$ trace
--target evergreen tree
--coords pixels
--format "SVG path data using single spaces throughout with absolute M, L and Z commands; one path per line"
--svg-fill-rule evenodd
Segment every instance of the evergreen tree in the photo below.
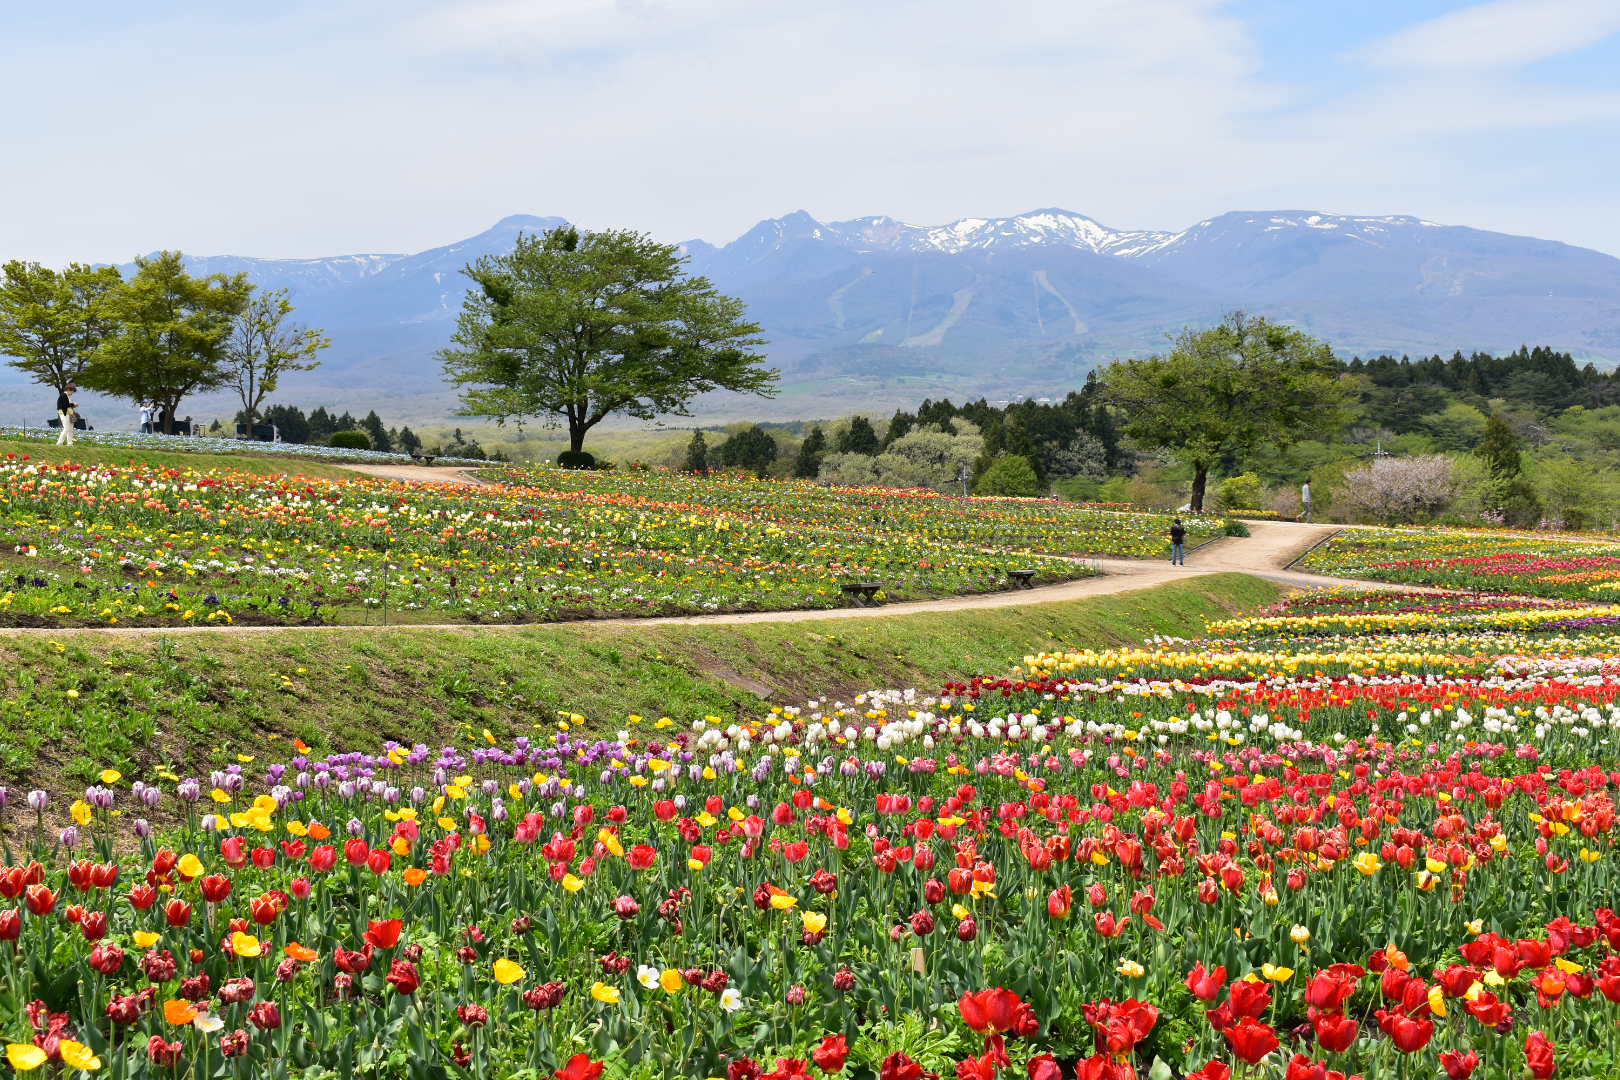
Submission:
M 302 444 L 310 441 L 310 423 L 302 410 L 295 406 L 276 405 L 266 408 L 263 413 L 263 421 L 274 425 L 278 435 L 284 442 Z
M 684 471 L 696 474 L 705 474 L 709 471 L 707 442 L 701 430 L 694 428 L 692 437 L 688 443 L 683 464 Z
M 360 427 L 360 422 L 355 419 L 349 412 L 346 411 L 333 422 L 336 424 L 336 430 L 354 430 Z
M 1520 451 L 1521 445 L 1518 435 L 1501 415 L 1493 413 L 1487 420 L 1484 437 L 1476 450 L 1492 479 L 1506 480 L 1519 475 L 1521 471 Z
M 406 453 L 414 454 L 420 452 L 422 445 L 421 441 L 408 426 L 403 426 L 399 429 L 397 444 L 399 449 Z
M 819 475 L 822 460 L 827 448 L 827 440 L 823 430 L 819 425 L 813 427 L 800 444 L 793 474 L 796 478 L 813 479 Z
M 882 442 L 882 448 L 886 449 L 896 441 L 912 431 L 916 426 L 917 418 L 913 413 L 897 410 L 887 426 Z
M 313 443 L 323 442 L 339 429 L 337 418 L 332 416 L 323 405 L 313 410 L 307 418 L 307 441 Z
M 745 468 L 755 472 L 757 476 L 763 478 L 777 457 L 778 449 L 776 442 L 767 432 L 757 426 L 752 425 L 732 435 L 717 448 L 717 454 L 722 464 L 728 467 Z
M 851 419 L 849 425 L 839 436 L 836 448 L 839 453 L 851 453 L 874 456 L 881 452 L 882 446 L 871 423 L 863 416 L 857 415 Z
M 387 431 L 375 410 L 371 410 L 360 424 L 360 429 L 366 431 L 370 440 L 373 449 L 384 452 L 392 452 L 393 446 Z

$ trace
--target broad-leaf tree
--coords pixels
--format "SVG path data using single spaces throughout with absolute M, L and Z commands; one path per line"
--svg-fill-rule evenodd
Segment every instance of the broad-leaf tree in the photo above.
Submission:
M 1202 511 L 1211 466 L 1262 445 L 1289 445 L 1305 434 L 1324 436 L 1343 424 L 1342 398 L 1331 348 L 1300 330 L 1236 312 L 1214 328 L 1183 331 L 1168 355 L 1115 362 L 1103 375 L 1108 400 L 1121 412 L 1126 433 L 1144 447 L 1158 448 L 1192 467 L 1194 474 L 1190 506 L 1195 511 Z
M 319 365 L 317 354 L 332 343 L 322 332 L 291 324 L 293 307 L 284 288 L 253 294 L 233 322 L 226 350 L 226 368 L 229 382 L 242 400 L 244 420 L 250 434 L 265 398 L 276 390 L 281 376 L 287 372 L 311 370 Z
M 0 268 L 0 353 L 8 357 L 11 365 L 27 373 L 36 381 L 59 390 L 71 382 L 77 382 L 91 358 L 111 331 L 110 304 L 123 279 L 116 268 L 71 264 L 59 272 L 34 262 L 10 261 Z
M 168 251 L 136 260 L 137 271 L 113 296 L 109 312 L 116 325 L 84 371 L 82 380 L 87 387 L 136 400 L 149 400 L 160 406 L 164 433 L 171 433 L 178 404 L 189 393 L 220 388 L 228 382 L 227 346 L 233 323 L 248 302 L 254 287 L 243 274 L 194 277 L 186 272 L 181 253 Z
M 719 293 L 706 278 L 686 276 L 678 249 L 632 231 L 580 232 L 566 226 L 538 236 L 520 235 L 511 255 L 486 255 L 463 270 L 477 286 L 467 293 L 451 347 L 440 353 L 448 379 L 461 388 L 462 415 L 566 424 L 571 452 L 581 452 L 587 432 L 611 414 L 650 419 L 663 414 L 688 415 L 687 406 L 696 396 L 716 389 L 770 395 L 776 377 L 755 350 L 764 343 L 758 325 L 746 319 L 742 302 Z

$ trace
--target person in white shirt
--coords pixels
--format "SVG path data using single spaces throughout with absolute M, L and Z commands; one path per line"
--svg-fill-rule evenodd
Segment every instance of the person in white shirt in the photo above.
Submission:
M 1303 519 L 1307 522 L 1311 522 L 1313 518 L 1313 504 L 1311 488 L 1308 480 L 1303 483 L 1301 490 L 1301 502 Z

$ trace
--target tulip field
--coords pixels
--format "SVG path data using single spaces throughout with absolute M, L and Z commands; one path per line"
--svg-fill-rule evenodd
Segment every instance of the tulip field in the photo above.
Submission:
M 1620 544 L 1550 536 L 1496 535 L 1481 532 L 1407 529 L 1356 529 L 1343 531 L 1305 556 L 1301 568 L 1310 571 L 1391 582 L 1556 597 L 1620 600 Z
M 0 465 L 0 511 L 11 541 L 0 593 L 0 625 L 221 625 L 233 623 L 506 622 L 837 606 L 846 582 L 874 582 L 891 601 L 1005 590 L 1010 569 L 1034 570 L 1037 583 L 1073 579 L 1092 572 L 1073 556 L 1160 554 L 1168 519 L 1158 514 L 1096 511 L 1048 500 L 950 498 L 929 493 L 821 488 L 810 484 L 688 477 L 667 472 L 586 474 L 540 469 L 488 487 L 258 475 L 245 472 L 39 461 L 11 454 Z M 1213 536 L 1217 522 L 1192 519 L 1194 537 Z
M 1620 702 L 1620 632 L 1579 605 L 1534 598 L 1328 592 L 1300 594 L 1253 615 L 1212 622 L 1203 639 L 1030 653 L 1002 672 L 952 674 L 937 685 L 759 709 L 751 716 L 564 715 L 528 737 L 336 753 L 266 742 L 209 775 L 105 772 L 79 791 L 4 790 L 0 891 L 0 1030 L 12 1070 L 50 1076 L 168 1077 L 589 1078 L 1069 1078 L 1608 1077 L 1620 1072 L 1620 932 L 1614 799 Z

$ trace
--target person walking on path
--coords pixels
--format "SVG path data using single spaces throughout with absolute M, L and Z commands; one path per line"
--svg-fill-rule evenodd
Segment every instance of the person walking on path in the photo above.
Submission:
M 1172 565 L 1185 565 L 1185 555 L 1184 544 L 1186 531 L 1181 521 L 1178 517 L 1173 523 L 1169 531 L 1171 543 L 1171 559 Z
M 1301 490 L 1301 503 L 1303 520 L 1308 523 L 1313 522 L 1313 501 L 1310 483 L 1308 479 L 1303 483 Z
M 57 445 L 74 445 L 74 430 L 77 419 L 76 404 L 71 395 L 77 391 L 77 386 L 71 382 L 59 391 L 56 407 L 60 423 L 60 429 Z

